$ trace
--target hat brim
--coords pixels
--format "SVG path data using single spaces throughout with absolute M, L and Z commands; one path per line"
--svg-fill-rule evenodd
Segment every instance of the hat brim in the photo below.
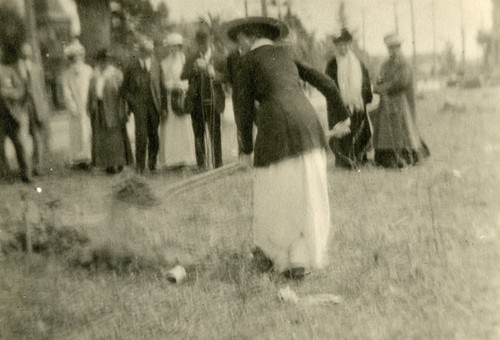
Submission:
M 384 37 L 384 42 L 387 47 L 393 47 L 391 46 L 397 47 L 401 46 L 403 41 L 402 40 L 398 35 L 386 35 L 388 36 Z
M 228 38 L 234 42 L 237 42 L 237 37 L 240 32 L 250 32 L 254 29 L 263 30 L 266 32 L 266 37 L 274 41 L 279 40 L 284 38 L 288 35 L 289 31 L 288 26 L 284 23 L 279 20 L 273 18 L 267 17 L 248 17 L 234 20 L 227 23 L 225 29 Z
M 353 37 L 351 33 L 343 30 L 341 34 L 336 36 L 332 39 L 334 43 L 348 42 L 352 42 L 353 41 Z
M 385 42 L 385 45 L 388 47 L 401 47 L 402 43 L 401 41 L 393 41 L 391 42 Z

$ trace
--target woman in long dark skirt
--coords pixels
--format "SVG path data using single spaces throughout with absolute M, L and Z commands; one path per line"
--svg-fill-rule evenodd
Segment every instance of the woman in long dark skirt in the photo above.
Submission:
M 125 165 L 130 165 L 134 162 L 129 139 L 127 133 L 126 126 L 127 118 L 124 102 L 119 95 L 119 89 L 123 79 L 123 73 L 110 63 L 110 56 L 106 50 L 101 50 L 96 57 L 97 63 L 90 85 L 88 106 L 92 124 L 92 153 L 93 165 L 104 169 L 111 174 L 120 172 Z
M 397 35 L 391 34 L 386 36 L 384 40 L 389 52 L 389 58 L 382 66 L 377 84 L 373 90 L 380 95 L 380 106 L 372 116 L 374 130 L 373 143 L 375 151 L 375 165 L 391 168 L 403 168 L 417 163 L 430 155 L 429 149 L 421 138 L 416 118 L 415 93 L 414 89 L 412 68 L 401 53 L 401 40 Z

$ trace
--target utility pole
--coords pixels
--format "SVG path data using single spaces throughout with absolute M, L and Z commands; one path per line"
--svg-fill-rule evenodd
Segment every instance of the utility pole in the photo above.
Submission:
M 435 0 L 432 0 L 431 5 L 432 24 L 433 40 L 433 75 L 435 75 L 437 70 L 437 51 L 436 32 L 435 12 Z
M 410 4 L 411 16 L 412 39 L 413 51 L 413 67 L 416 71 L 417 61 L 416 38 L 415 27 L 415 23 L 414 6 L 414 2 L 413 0 L 409 0 Z
M 261 9 L 262 15 L 263 17 L 267 17 L 268 16 L 267 5 L 267 0 L 261 0 Z
M 246 16 L 247 18 L 249 14 L 248 13 L 248 0 L 244 0 L 245 18 Z
M 399 23 L 397 7 L 397 2 L 395 1 L 393 1 L 394 20 L 395 24 L 395 33 L 398 34 L 399 34 Z
M 362 47 L 364 51 L 366 51 L 365 38 L 366 36 L 365 31 L 366 33 L 365 22 L 365 9 L 363 6 L 362 11 Z
M 24 0 L 25 10 L 25 19 L 27 31 L 27 37 L 30 44 L 32 48 L 32 54 L 33 59 L 36 64 L 41 64 L 42 62 L 41 54 L 37 32 L 35 12 L 34 4 L 34 0 Z
M 461 22 L 461 34 L 462 54 L 462 67 L 463 75 L 465 75 L 466 62 L 465 58 L 466 54 L 465 31 L 465 25 L 464 12 L 463 1 L 459 0 L 460 2 Z

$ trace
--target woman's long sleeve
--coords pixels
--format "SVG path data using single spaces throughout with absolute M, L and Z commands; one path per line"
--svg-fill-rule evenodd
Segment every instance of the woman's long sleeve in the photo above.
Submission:
M 253 152 L 253 137 L 252 133 L 255 116 L 255 95 L 254 91 L 255 87 L 253 82 L 252 71 L 252 67 L 246 64 L 242 71 L 244 73 L 241 78 L 241 100 L 240 104 L 242 105 L 240 114 L 235 117 L 238 130 L 240 134 L 242 149 L 242 153 L 249 154 Z
M 319 90 L 325 97 L 327 101 L 328 122 L 330 130 L 339 122 L 349 118 L 350 115 L 348 110 L 344 104 L 337 86 L 331 78 L 311 67 L 307 66 L 300 62 L 295 61 L 301 79 L 307 82 Z

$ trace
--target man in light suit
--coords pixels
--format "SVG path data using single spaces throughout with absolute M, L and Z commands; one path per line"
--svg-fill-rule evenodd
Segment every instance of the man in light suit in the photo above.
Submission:
M 42 161 L 44 154 L 49 151 L 49 110 L 48 101 L 44 86 L 44 75 L 42 67 L 33 61 L 33 53 L 30 43 L 24 43 L 21 48 L 21 57 L 18 62 L 18 66 L 19 74 L 24 82 L 27 90 L 27 97 L 30 122 L 29 123 L 29 130 L 33 140 L 33 175 L 40 175 L 41 171 Z
M 31 162 L 29 151 L 29 145 L 30 141 L 29 134 L 29 116 L 27 102 L 27 94 L 26 87 L 20 76 L 16 65 L 18 58 L 9 54 L 0 53 L 2 61 L 0 65 L 0 144 L 1 148 L 0 153 L 0 169 L 3 173 L 8 171 L 8 165 L 4 147 L 6 137 L 9 137 L 14 145 L 21 177 L 22 181 L 28 183 L 32 181 Z
M 136 145 L 136 169 L 139 174 L 143 173 L 145 169 L 146 159 L 146 148 L 148 151 L 148 167 L 151 172 L 156 171 L 157 156 L 159 149 L 159 139 L 158 130 L 161 113 L 166 102 L 166 90 L 161 79 L 161 74 L 160 65 L 154 54 L 154 46 L 152 40 L 145 37 L 139 43 L 139 57 L 131 62 L 125 70 L 121 93 L 127 102 L 130 111 L 134 113 Z

